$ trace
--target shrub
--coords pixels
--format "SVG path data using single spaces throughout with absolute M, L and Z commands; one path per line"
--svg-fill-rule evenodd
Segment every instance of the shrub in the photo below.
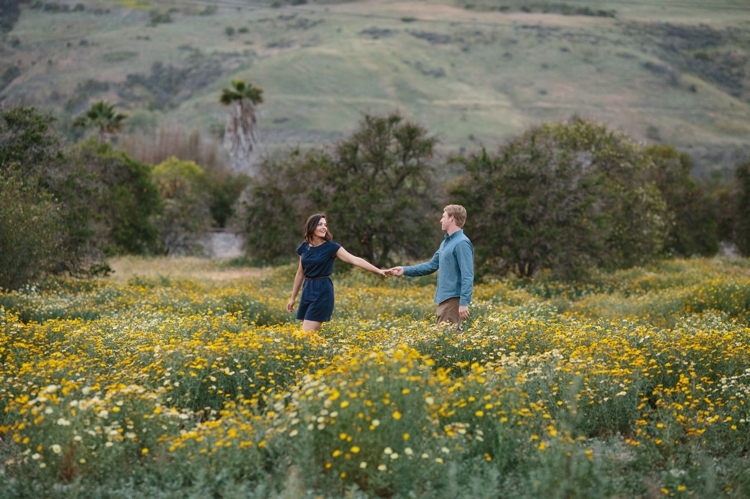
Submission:
M 54 118 L 38 113 L 35 108 L 18 106 L 6 110 L 0 117 L 0 172 L 7 173 L 13 171 L 19 173 L 25 181 L 31 176 L 38 174 L 44 174 L 40 169 L 48 162 L 60 157 L 60 148 L 59 139 L 51 128 Z
M 171 10 L 166 12 L 162 12 L 158 9 L 154 9 L 149 12 L 150 20 L 150 25 L 155 26 L 161 23 L 171 23 L 172 21 L 171 14 Z
M 36 191 L 31 186 L 25 186 L 21 179 L 0 172 L 0 288 L 16 289 L 37 278 L 52 266 L 61 239 L 60 234 L 61 229 L 59 207 L 48 193 Z
M 222 228 L 226 227 L 228 222 L 235 214 L 238 201 L 242 193 L 250 182 L 250 177 L 243 174 L 236 175 L 213 171 L 207 178 L 208 189 L 210 196 L 209 207 L 214 226 Z
M 15 66 L 11 66 L 6 69 L 0 77 L 0 91 L 4 90 L 7 86 L 11 84 L 17 77 L 21 75 L 21 71 L 19 67 Z
M 53 118 L 40 114 L 32 107 L 14 107 L 3 113 L 0 119 L 0 174 L 12 176 L 28 190 L 43 198 L 50 195 L 54 197 L 59 208 L 59 221 L 63 226 L 57 233 L 56 250 L 53 257 L 46 263 L 44 270 L 55 272 L 77 271 L 88 261 L 97 259 L 97 248 L 93 241 L 92 219 L 96 213 L 95 203 L 91 201 L 93 181 L 82 169 L 68 162 L 62 152 L 59 139 L 51 128 Z
M 737 168 L 736 173 L 736 177 L 738 185 L 735 204 L 735 242 L 740 252 L 744 256 L 750 256 L 750 163 L 747 163 Z
M 206 189 L 206 173 L 193 162 L 181 161 L 172 156 L 154 168 L 153 177 L 158 187 L 162 202 L 161 212 L 153 218 L 160 234 L 159 251 L 165 254 L 189 254 L 201 250 L 200 238 L 210 226 L 209 198 Z
M 124 252 L 128 253 L 143 254 L 155 249 L 158 241 L 158 231 L 150 220 L 158 211 L 160 207 L 159 193 L 151 178 L 151 167 L 132 158 L 123 152 L 114 150 L 109 143 L 98 144 L 92 139 L 83 142 L 69 151 L 70 160 L 97 181 L 96 190 L 100 195 L 90 201 L 96 203 L 101 239 L 98 243 L 109 254 Z
M 241 198 L 242 205 L 238 223 L 239 227 L 246 235 L 246 249 L 252 257 L 262 260 L 271 261 L 291 255 L 302 237 L 302 230 L 305 217 L 320 209 L 319 204 L 322 200 L 313 198 L 311 191 L 320 181 L 315 172 L 319 167 L 319 163 L 331 161 L 331 157 L 324 150 L 314 149 L 303 152 L 297 149 L 276 158 L 265 158 L 258 166 L 258 170 L 251 180 L 248 188 Z
M 328 149 L 311 150 L 305 153 L 295 150 L 277 161 L 266 161 L 252 182 L 246 202 L 249 252 L 255 257 L 276 258 L 290 253 L 301 236 L 304 220 L 315 211 L 326 211 L 336 240 L 355 254 L 379 265 L 389 264 L 396 257 L 418 257 L 434 246 L 438 236 L 431 237 L 432 216 L 436 219 L 439 213 L 432 175 L 432 154 L 436 139 L 429 137 L 423 127 L 404 120 L 398 113 L 383 117 L 366 116 L 352 136 Z
M 709 256 L 715 254 L 719 248 L 719 217 L 715 199 L 710 194 L 705 184 L 698 181 L 690 175 L 693 165 L 689 154 L 679 152 L 671 145 L 646 147 L 645 153 L 653 165 L 651 169 L 651 178 L 655 183 L 673 217 L 665 247 L 671 254 L 688 257 L 696 255 Z
M 605 127 L 576 118 L 569 123 L 553 123 L 534 128 L 504 146 L 494 156 L 486 151 L 458 159 L 467 171 L 452 189 L 451 195 L 468 209 L 468 221 L 479 262 L 485 262 L 479 272 L 511 270 L 521 276 L 532 276 L 536 270 L 547 268 L 564 277 L 580 276 L 592 266 L 627 267 L 647 261 L 662 250 L 667 218 L 665 206 L 653 184 L 644 177 L 645 163 L 639 149 L 624 135 L 608 131 Z
M 225 28 L 225 33 L 226 35 L 231 37 L 232 36 L 235 34 L 235 30 L 233 27 L 229 26 Z

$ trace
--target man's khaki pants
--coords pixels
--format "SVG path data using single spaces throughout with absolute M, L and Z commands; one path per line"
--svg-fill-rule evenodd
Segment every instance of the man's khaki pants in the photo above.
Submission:
M 459 312 L 460 299 L 457 296 L 446 300 L 438 304 L 437 309 L 437 322 L 439 326 L 450 323 L 456 325 L 456 330 L 460 332 L 462 320 L 461 320 Z

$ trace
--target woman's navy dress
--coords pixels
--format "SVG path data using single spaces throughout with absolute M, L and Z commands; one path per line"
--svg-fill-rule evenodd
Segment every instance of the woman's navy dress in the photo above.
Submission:
M 303 242 L 296 250 L 297 254 L 301 256 L 301 262 L 305 278 L 299 307 L 296 316 L 298 320 L 306 320 L 318 322 L 325 322 L 330 321 L 334 306 L 334 288 L 330 279 L 333 269 L 335 254 L 341 246 L 333 241 L 328 241 L 312 248 L 307 242 Z

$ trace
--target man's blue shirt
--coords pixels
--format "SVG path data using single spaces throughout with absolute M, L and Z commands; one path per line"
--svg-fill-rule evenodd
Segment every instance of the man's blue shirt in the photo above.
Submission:
M 431 274 L 439 269 L 438 280 L 434 303 L 440 303 L 450 298 L 460 297 L 460 306 L 468 306 L 471 301 L 474 277 L 473 266 L 473 246 L 469 239 L 464 235 L 463 230 L 459 230 L 450 235 L 446 234 L 439 248 L 430 261 L 413 266 L 404 267 L 404 275 L 414 277 Z

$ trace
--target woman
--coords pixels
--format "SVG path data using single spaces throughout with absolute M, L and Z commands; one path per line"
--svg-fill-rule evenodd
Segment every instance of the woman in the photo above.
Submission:
M 304 242 L 295 250 L 300 257 L 300 261 L 295 277 L 291 298 L 287 304 L 287 312 L 293 312 L 296 299 L 300 288 L 304 285 L 296 318 L 303 321 L 302 326 L 302 331 L 313 331 L 317 332 L 323 322 L 330 321 L 334 305 L 334 289 L 330 277 L 333 270 L 334 257 L 343 261 L 382 276 L 387 276 L 386 272 L 377 268 L 361 258 L 351 255 L 340 245 L 334 242 L 332 235 L 328 228 L 325 214 L 319 213 L 309 217 L 306 223 Z

